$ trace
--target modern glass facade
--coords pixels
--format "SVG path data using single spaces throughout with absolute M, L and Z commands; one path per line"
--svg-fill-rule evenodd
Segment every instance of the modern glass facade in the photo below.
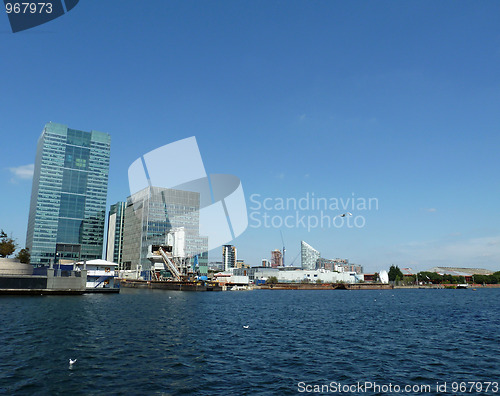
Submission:
M 121 269 L 123 249 L 123 234 L 126 202 L 118 202 L 110 207 L 108 218 L 107 246 L 106 253 L 106 260 L 119 264 L 119 268 Z
M 186 239 L 185 251 L 187 256 L 193 257 L 198 254 L 198 266 L 201 274 L 206 275 L 208 271 L 208 238 L 199 235 L 199 220 L 200 194 L 196 192 L 185 191 L 155 187 L 148 187 L 128 197 L 126 202 L 123 238 L 123 268 L 128 269 L 136 269 L 138 264 L 142 265 L 143 270 L 149 270 L 151 263 L 147 258 L 148 246 L 165 244 L 168 232 L 174 228 L 183 227 L 185 231 Z
M 68 128 L 67 126 L 51 122 L 46 124 L 38 141 L 33 180 L 26 244 L 31 253 L 31 263 L 35 265 L 47 264 L 57 257 L 61 259 L 75 259 L 90 260 L 102 257 L 103 240 L 110 152 L 110 135 L 95 131 L 87 132 Z
M 320 252 L 315 249 L 304 241 L 301 241 L 301 268 L 309 270 L 316 270 L 317 262 L 321 257 Z

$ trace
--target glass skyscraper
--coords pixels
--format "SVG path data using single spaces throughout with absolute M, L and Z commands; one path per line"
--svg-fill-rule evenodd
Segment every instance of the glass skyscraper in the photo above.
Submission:
M 142 270 L 150 270 L 151 262 L 147 259 L 148 245 L 165 245 L 168 232 L 175 228 L 183 227 L 185 231 L 185 251 L 187 256 L 191 257 L 198 256 L 198 269 L 201 275 L 206 275 L 208 271 L 208 237 L 199 235 L 199 223 L 200 193 L 156 187 L 148 187 L 128 197 L 125 210 L 125 224 L 123 234 L 123 268 L 128 269 L 136 269 L 138 264 L 142 265 Z
M 103 257 L 102 256 L 110 151 L 110 135 L 95 131 L 87 132 L 68 128 L 67 126 L 51 122 L 46 124 L 38 141 L 33 180 L 26 244 L 31 254 L 31 263 L 36 265 L 48 264 L 52 259 L 74 259 L 89 260 Z
M 125 202 L 118 202 L 118 203 L 111 205 L 108 217 L 107 249 L 106 250 L 106 260 L 119 264 L 119 269 L 124 269 L 121 267 L 123 251 L 123 236 L 125 212 Z
M 315 249 L 307 243 L 305 241 L 301 241 L 301 265 L 303 269 L 312 270 L 316 269 L 318 259 L 321 257 L 320 252 Z

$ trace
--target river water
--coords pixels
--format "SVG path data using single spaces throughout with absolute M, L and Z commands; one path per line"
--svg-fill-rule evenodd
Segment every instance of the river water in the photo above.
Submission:
M 208 293 L 123 289 L 119 295 L 92 294 L 80 296 L 0 297 L 0 394 L 48 395 L 149 394 L 244 395 L 262 394 L 277 395 L 309 393 L 315 390 L 333 394 L 390 394 L 390 386 L 400 386 L 400 394 L 472 394 L 482 386 L 483 394 L 488 382 L 500 382 L 500 289 L 456 290 L 313 291 L 283 291 L 264 290 Z M 493 383 L 486 394 L 500 394 Z M 358 388 L 367 383 L 380 388 Z M 458 388 L 459 384 L 468 382 L 467 390 Z M 78 361 L 70 367 L 69 358 Z

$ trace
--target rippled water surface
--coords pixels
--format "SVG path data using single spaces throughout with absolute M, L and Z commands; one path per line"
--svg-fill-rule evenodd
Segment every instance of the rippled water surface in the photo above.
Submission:
M 297 394 L 299 383 L 324 385 L 333 382 L 347 384 L 368 381 L 384 384 L 431 384 L 458 381 L 500 381 L 500 289 L 455 290 L 325 291 L 258 291 L 203 293 L 123 289 L 119 295 L 54 296 L 36 297 L 0 297 L 0 394 L 69 394 L 73 395 L 118 394 L 191 394 L 204 395 Z M 79 359 L 71 368 L 68 363 L 69 358 Z

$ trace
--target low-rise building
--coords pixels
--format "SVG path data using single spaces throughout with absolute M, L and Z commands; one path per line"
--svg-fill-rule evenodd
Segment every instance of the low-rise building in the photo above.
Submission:
M 300 268 L 290 267 L 281 268 L 257 267 L 252 267 L 247 269 L 235 269 L 231 272 L 236 275 L 248 276 L 250 282 L 265 281 L 272 277 L 276 277 L 279 283 L 290 283 L 315 282 L 320 281 L 324 283 L 335 283 L 339 282 L 350 283 L 354 283 L 365 280 L 363 276 L 354 272 L 338 272 L 320 269 L 321 270 L 305 270 Z
M 89 291 L 103 292 L 106 291 L 118 291 L 119 285 L 115 280 L 117 277 L 117 271 L 118 264 L 104 260 L 99 259 L 97 260 L 92 260 L 75 264 L 75 271 L 79 271 L 86 270 L 87 275 L 86 288 Z
M 14 259 L 0 259 L 0 294 L 83 294 L 85 291 L 86 271 L 74 271 L 72 266 L 67 270 L 63 270 L 59 267 L 52 264 L 48 266 L 35 268 L 31 265 L 21 263 Z
M 339 283 L 337 282 L 347 283 L 356 283 L 363 279 L 363 275 L 359 275 L 354 272 L 338 272 L 321 269 L 317 270 L 306 270 L 301 269 L 297 270 L 287 270 L 279 271 L 277 276 L 278 282 L 292 282 L 297 283 L 306 282 Z

